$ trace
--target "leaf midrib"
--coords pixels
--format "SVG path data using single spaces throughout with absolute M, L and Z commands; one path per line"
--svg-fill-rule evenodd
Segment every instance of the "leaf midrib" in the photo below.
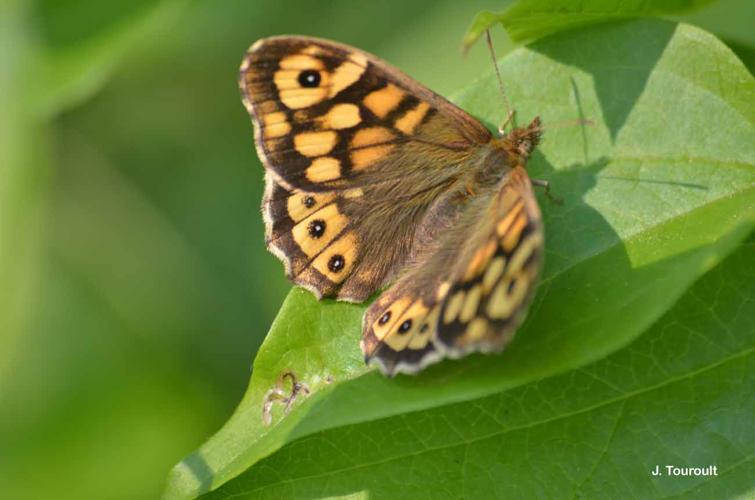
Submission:
M 331 476 L 337 474 L 380 465 L 410 457 L 414 457 L 463 445 L 468 445 L 508 433 L 531 429 L 539 426 L 566 419 L 618 403 L 623 403 L 632 398 L 649 393 L 676 383 L 690 379 L 755 353 L 755 346 L 740 352 L 674 377 L 669 378 L 656 384 L 649 385 L 585 407 L 578 410 L 569 412 L 524 425 L 516 426 L 493 432 L 461 442 L 428 448 L 412 453 L 397 454 L 385 459 L 341 468 L 318 474 L 313 474 L 271 483 L 250 490 L 238 492 L 224 498 L 232 498 L 253 493 L 278 485 Z M 451 406 L 457 403 L 448 403 L 434 408 L 436 409 Z

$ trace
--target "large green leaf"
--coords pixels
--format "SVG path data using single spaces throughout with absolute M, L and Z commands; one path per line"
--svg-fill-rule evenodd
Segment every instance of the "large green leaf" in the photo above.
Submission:
M 502 61 L 501 69 L 522 123 L 539 113 L 546 123 L 546 140 L 530 165 L 532 176 L 550 179 L 563 207 L 541 200 L 546 227 L 546 269 L 528 320 L 503 356 L 474 356 L 461 361 L 441 363 L 417 376 L 388 379 L 363 367 L 358 345 L 363 306 L 317 301 L 308 293 L 297 289 L 290 293 L 258 354 L 247 394 L 223 429 L 173 469 L 166 496 L 174 498 L 191 496 L 220 486 L 292 440 L 328 429 L 398 416 L 411 412 L 489 396 L 601 359 L 636 338 L 673 305 L 695 279 L 726 256 L 750 230 L 755 219 L 755 138 L 752 77 L 730 51 L 712 36 L 695 28 L 659 21 L 637 21 L 565 33 L 511 53 Z M 312 392 L 285 417 L 277 406 L 271 427 L 262 424 L 262 400 L 284 370 L 293 370 Z M 492 125 L 505 116 L 494 78 L 490 74 L 457 96 L 458 103 Z M 580 117 L 593 119 L 595 126 L 547 129 L 547 125 Z M 395 435 L 413 432 L 406 421 Z M 262 471 L 254 466 L 245 477 L 258 476 Z
M 469 47 L 487 30 L 496 24 L 501 24 L 513 40 L 518 41 L 531 40 L 561 31 L 602 22 L 639 17 L 657 16 L 683 13 L 710 3 L 714 0 L 658 0 L 654 1 L 644 0 L 585 0 L 577 2 L 568 0 L 520 0 L 501 12 L 483 11 L 477 14 L 464 37 L 463 43 L 465 47 Z
M 755 469 L 755 427 L 749 423 L 755 410 L 755 238 L 702 279 L 638 341 L 595 364 L 508 391 L 468 401 L 332 429 L 292 443 L 208 496 L 212 498 L 318 498 L 357 494 L 365 498 L 665 498 L 679 496 L 690 498 L 722 498 L 752 494 Z M 717 466 L 717 477 L 651 476 L 656 464 L 666 473 L 666 466 L 699 467 Z

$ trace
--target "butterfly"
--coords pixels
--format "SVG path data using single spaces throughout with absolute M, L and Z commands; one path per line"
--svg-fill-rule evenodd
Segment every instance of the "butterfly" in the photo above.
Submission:
M 416 373 L 431 363 L 476 352 L 500 352 L 510 340 L 526 314 L 542 264 L 544 238 L 541 215 L 525 166 L 542 135 L 540 119 L 504 134 L 492 134 L 480 121 L 375 56 L 332 41 L 300 36 L 279 36 L 258 40 L 248 51 L 240 67 L 241 98 L 253 121 L 256 150 L 265 168 L 265 190 L 262 206 L 267 248 L 283 262 L 288 279 L 318 296 L 362 303 L 378 290 L 385 289 L 363 315 L 361 348 L 367 363 L 376 363 L 385 374 Z

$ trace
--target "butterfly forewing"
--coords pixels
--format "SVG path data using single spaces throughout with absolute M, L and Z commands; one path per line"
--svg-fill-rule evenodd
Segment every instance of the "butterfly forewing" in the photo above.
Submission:
M 303 37 L 274 37 L 259 41 L 251 48 L 242 64 L 240 82 L 243 98 L 255 124 L 257 150 L 266 165 L 286 187 L 315 191 L 350 189 L 358 185 L 395 179 L 421 171 L 423 176 L 417 179 L 416 186 L 420 190 L 430 173 L 442 175 L 447 164 L 423 160 L 423 153 L 433 149 L 449 155 L 488 141 L 490 132 L 466 113 L 373 56 L 353 48 L 321 40 Z M 407 155 L 416 160 L 412 165 L 396 160 Z

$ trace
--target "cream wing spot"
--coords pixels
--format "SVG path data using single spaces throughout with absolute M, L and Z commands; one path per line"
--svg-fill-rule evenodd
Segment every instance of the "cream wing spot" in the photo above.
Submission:
M 338 159 L 330 157 L 320 157 L 315 159 L 314 159 L 306 171 L 306 176 L 308 180 L 314 183 L 321 183 L 337 179 L 341 177 L 340 168 L 340 162 Z
M 489 265 L 485 272 L 482 283 L 483 287 L 483 291 L 485 294 L 489 294 L 495 284 L 500 278 L 504 270 L 505 264 L 505 257 L 499 256 L 494 259 Z
M 408 347 L 415 350 L 424 348 L 429 342 L 435 330 L 440 313 L 440 307 L 436 305 L 424 319 L 419 327 L 419 330 L 414 334 L 409 342 Z
M 449 324 L 455 320 L 459 313 L 464 303 L 465 293 L 463 290 L 459 290 L 452 296 L 448 303 L 444 312 L 443 321 L 445 324 Z
M 516 308 L 522 303 L 526 296 L 529 288 L 532 284 L 529 275 L 518 273 L 506 277 L 497 285 L 491 296 L 487 306 L 487 311 L 489 316 L 494 319 L 502 319 L 510 317 Z
M 304 254 L 311 258 L 321 252 L 347 225 L 347 218 L 339 212 L 336 204 L 331 204 L 312 214 L 295 225 L 292 230 L 294 240 L 300 248 Z
M 361 121 L 360 111 L 358 106 L 354 104 L 342 103 L 334 106 L 324 115 L 317 119 L 323 129 L 330 129 L 339 130 L 353 127 L 359 124 Z
M 528 287 L 532 285 L 528 278 L 521 274 L 512 277 L 512 280 L 509 285 L 509 295 L 511 300 L 518 305 L 524 300 L 528 290 Z
M 263 128 L 264 132 L 263 136 L 265 139 L 281 137 L 287 135 L 291 130 L 291 126 L 286 117 L 286 114 L 282 112 L 272 112 L 267 114 L 263 115 Z
M 467 323 L 474 317 L 479 305 L 481 294 L 481 285 L 477 284 L 468 291 L 465 299 L 459 314 L 459 321 L 463 323 Z
M 463 338 L 465 342 L 474 342 L 482 340 L 486 336 L 488 329 L 488 324 L 487 320 L 481 317 L 477 317 L 469 323 Z
M 359 53 L 352 53 L 347 61 L 338 66 L 333 72 L 331 78 L 331 84 L 329 97 L 334 97 L 339 93 L 357 82 L 366 71 L 368 62 L 365 56 Z
M 510 316 L 516 305 L 509 299 L 508 295 L 509 279 L 504 279 L 497 285 L 491 295 L 487 305 L 487 313 L 490 318 L 497 319 L 504 319 Z
M 411 301 L 410 297 L 402 297 L 391 304 L 372 325 L 373 331 L 378 340 L 382 340 L 395 325 L 399 314 L 408 307 Z
M 319 255 L 313 260 L 312 267 L 318 271 L 334 283 L 341 283 L 347 278 L 355 262 L 358 245 L 358 240 L 353 232 L 349 232 L 331 244 Z
M 337 143 L 338 137 L 337 133 L 333 131 L 325 131 L 321 132 L 303 132 L 294 136 L 294 144 L 295 148 L 301 155 L 309 157 L 315 157 L 325 155 L 331 152 Z
M 291 70 L 296 72 L 306 70 L 324 70 L 324 63 L 319 59 L 308 54 L 300 53 L 285 57 L 280 60 L 279 66 L 281 70 Z
M 421 320 L 427 313 L 428 309 L 421 300 L 417 300 L 395 321 L 394 326 L 384 338 L 383 341 L 396 352 L 405 349 L 414 335 L 416 335 L 421 326 Z
M 303 219 L 332 201 L 335 196 L 331 194 L 326 194 L 299 193 L 289 196 L 287 203 L 287 211 L 289 216 L 294 223 L 298 223 Z
M 302 89 L 293 89 L 281 90 L 279 93 L 279 100 L 290 109 L 299 109 L 308 107 L 323 101 L 326 97 L 325 89 L 317 87 L 312 88 Z
M 508 273 L 516 273 L 520 271 L 529 257 L 531 256 L 542 243 L 542 238 L 539 234 L 534 233 L 521 242 L 514 253 L 511 257 L 509 265 Z

